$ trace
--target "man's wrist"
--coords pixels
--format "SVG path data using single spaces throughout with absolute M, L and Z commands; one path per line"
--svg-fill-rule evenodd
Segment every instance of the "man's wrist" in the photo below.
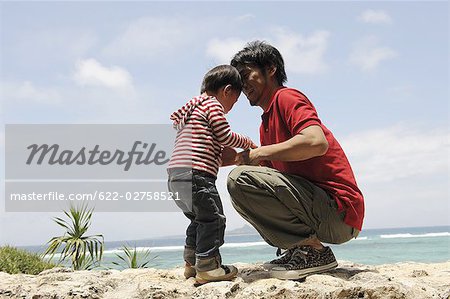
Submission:
M 251 158 L 251 160 L 259 162 L 259 161 L 263 160 L 267 160 L 267 154 L 266 149 L 263 145 L 263 147 L 259 147 L 255 149 L 252 149 L 250 154 Z

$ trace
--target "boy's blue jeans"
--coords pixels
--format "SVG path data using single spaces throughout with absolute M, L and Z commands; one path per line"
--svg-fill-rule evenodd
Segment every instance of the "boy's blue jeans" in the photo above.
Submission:
M 184 258 L 188 263 L 195 266 L 197 271 L 208 271 L 218 268 L 221 264 L 221 260 L 219 248 L 224 242 L 224 235 L 226 219 L 223 212 L 223 208 L 219 194 L 215 185 L 216 177 L 206 172 L 187 168 L 174 168 L 168 170 L 169 174 L 168 187 L 170 192 L 179 192 L 181 200 L 176 202 L 178 206 L 182 209 L 184 214 L 190 221 L 186 231 L 186 240 Z M 183 195 L 190 190 L 180 190 L 180 186 L 179 182 L 188 182 L 190 179 L 192 183 L 192 201 L 183 199 Z

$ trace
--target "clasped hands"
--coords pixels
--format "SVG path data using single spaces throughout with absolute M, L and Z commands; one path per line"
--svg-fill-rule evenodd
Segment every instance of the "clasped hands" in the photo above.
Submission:
M 222 154 L 222 166 L 239 165 L 259 165 L 260 159 L 258 154 L 259 148 L 255 145 L 251 149 L 245 150 L 237 153 L 235 149 L 230 147 L 224 147 Z

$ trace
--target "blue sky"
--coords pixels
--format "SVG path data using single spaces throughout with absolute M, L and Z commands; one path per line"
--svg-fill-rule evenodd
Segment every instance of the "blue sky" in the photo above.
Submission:
M 168 116 L 188 99 L 197 94 L 203 74 L 217 64 L 228 63 L 233 54 L 247 42 L 256 39 L 266 40 L 278 48 L 285 58 L 289 86 L 302 90 L 315 105 L 323 122 L 331 129 L 346 151 L 366 199 L 366 228 L 420 226 L 449 224 L 449 55 L 449 2 L 253 2 L 1 2 L 0 52 L 1 124 L 14 123 L 168 123 Z M 107 240 L 134 239 L 165 235 L 182 234 L 187 221 L 179 214 L 133 213 L 96 213 L 92 231 L 103 233 Z M 51 213 L 5 213 L 3 203 L 0 209 L 0 242 L 21 245 L 43 243 L 60 230 L 51 222 Z M 234 130 L 248 135 L 258 142 L 258 129 L 261 111 L 249 105 L 242 95 L 228 118 Z M 219 173 L 218 185 L 224 204 L 230 229 L 242 226 L 244 222 L 231 207 L 225 186 L 225 178 L 231 168 L 225 168 Z M 1 163 L 4 169 L 4 132 L 1 132 Z

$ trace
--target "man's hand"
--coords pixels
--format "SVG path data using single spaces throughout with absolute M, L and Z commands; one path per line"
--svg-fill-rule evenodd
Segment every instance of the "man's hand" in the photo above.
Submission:
M 259 165 L 260 160 L 261 160 L 258 155 L 258 152 L 259 148 L 255 148 L 255 149 L 246 150 L 241 152 L 236 155 L 236 164 L 239 165 Z

